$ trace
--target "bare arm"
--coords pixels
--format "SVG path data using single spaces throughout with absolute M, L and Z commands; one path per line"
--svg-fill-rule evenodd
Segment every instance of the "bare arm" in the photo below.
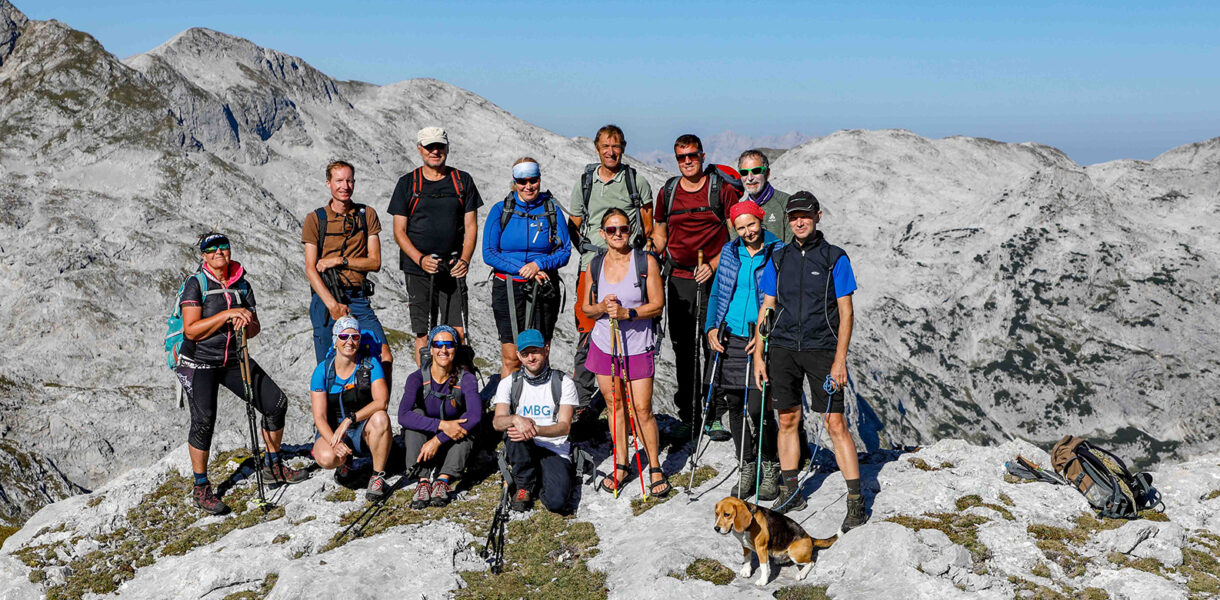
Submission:
M 650 239 L 653 245 L 655 251 L 661 252 L 666 248 L 668 239 L 667 228 L 667 223 L 656 222 L 652 225 Z
M 595 302 L 593 296 L 593 287 L 591 284 L 586 286 L 586 295 L 581 304 L 581 310 L 584 315 L 595 320 L 607 312 L 607 306 L 605 298 L 600 302 Z
M 469 262 L 472 257 L 476 247 L 478 238 L 477 219 L 477 211 L 472 210 L 464 213 L 464 235 L 461 256 L 461 262 L 452 266 L 451 273 L 455 277 L 464 277 L 468 274 Z
M 846 359 L 854 322 L 852 294 L 837 298 L 837 305 L 839 313 L 839 324 L 838 337 L 835 355 L 830 374 L 840 388 L 847 383 Z
M 493 429 L 502 432 L 507 430 L 512 424 L 514 415 L 510 415 L 510 404 L 497 403 L 493 420 Z
M 244 308 L 234 308 L 223 311 L 205 319 L 201 318 L 202 308 L 196 305 L 186 305 L 182 307 L 183 333 L 185 338 L 193 341 L 197 341 L 213 335 L 232 319 L 237 327 L 244 326 L 254 320 L 254 313 Z
M 316 428 L 322 439 L 330 440 L 335 432 L 330 427 L 327 420 L 328 396 L 325 391 L 310 391 L 311 405 L 311 411 Z
M 568 435 L 570 430 L 570 426 L 575 410 L 574 406 L 568 405 L 562 405 L 559 409 L 555 423 L 551 425 L 538 427 L 537 430 L 537 435 L 548 437 L 552 437 Z
M 663 311 L 665 302 L 664 289 L 657 259 L 651 255 L 647 255 L 648 265 L 648 273 L 646 281 L 649 302 L 637 308 L 637 318 L 642 319 L 652 318 L 660 315 Z

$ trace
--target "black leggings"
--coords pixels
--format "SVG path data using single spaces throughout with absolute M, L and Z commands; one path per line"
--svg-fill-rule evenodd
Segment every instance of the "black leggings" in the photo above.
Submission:
M 222 384 L 244 402 L 245 395 L 240 366 L 236 364 L 218 367 L 200 368 L 190 366 L 185 361 L 175 371 L 186 392 L 191 416 L 191 422 L 188 440 L 192 448 L 205 451 L 210 449 L 216 417 L 219 386 Z M 282 391 L 252 358 L 250 366 L 256 409 L 264 416 L 263 429 L 270 432 L 279 431 L 284 428 L 287 400 Z
M 761 394 L 759 390 L 750 388 L 748 402 L 749 424 L 743 427 L 743 388 L 735 388 L 718 392 L 713 414 L 709 418 L 709 423 L 719 419 L 723 414 L 728 413 L 735 454 L 742 443 L 742 435 L 746 436 L 743 450 L 747 463 L 757 459 L 759 426 L 758 422 Z M 774 411 L 768 406 L 765 416 L 762 445 L 762 457 L 764 461 L 778 462 L 776 444 L 778 427 Z

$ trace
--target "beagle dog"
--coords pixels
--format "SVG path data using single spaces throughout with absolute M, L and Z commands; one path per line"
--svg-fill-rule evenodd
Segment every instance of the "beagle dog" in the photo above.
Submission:
M 747 579 L 752 573 L 751 552 L 757 556 L 760 567 L 760 576 L 755 585 L 764 586 L 770 578 L 770 558 L 775 557 L 779 565 L 793 562 L 802 566 L 797 578 L 803 580 L 812 568 L 816 550 L 828 548 L 836 541 L 837 535 L 827 539 L 812 538 L 794 521 L 788 517 L 729 495 L 715 504 L 716 520 L 715 530 L 722 535 L 733 533 L 742 544 L 744 565 L 737 575 Z

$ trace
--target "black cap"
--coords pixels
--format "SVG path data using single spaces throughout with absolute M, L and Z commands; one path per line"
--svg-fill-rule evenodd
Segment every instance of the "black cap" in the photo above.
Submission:
M 216 232 L 211 232 L 200 237 L 199 246 L 200 251 L 212 246 L 229 243 L 229 239 L 223 234 Z
M 810 192 L 806 191 L 799 191 L 792 195 L 789 199 L 785 207 L 785 214 L 790 213 L 804 211 L 815 213 L 820 210 L 819 200 Z

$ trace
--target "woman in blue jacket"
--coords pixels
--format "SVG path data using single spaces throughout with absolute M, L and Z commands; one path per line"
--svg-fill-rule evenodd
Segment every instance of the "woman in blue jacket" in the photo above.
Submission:
M 503 202 L 492 206 L 486 219 L 483 235 L 483 260 L 493 269 L 492 302 L 502 354 L 501 377 L 505 378 L 520 367 L 514 340 L 520 331 L 533 328 L 540 331 L 549 346 L 561 305 L 558 270 L 569 262 L 571 253 L 565 215 L 549 191 L 541 191 L 540 167 L 534 158 L 525 157 L 517 160 L 512 169 L 512 190 Z
M 748 372 L 748 356 L 753 348 L 752 337 L 762 299 L 758 286 L 763 270 L 773 252 L 784 244 L 762 226 L 763 210 L 755 202 L 743 201 L 731 207 L 729 217 L 738 236 L 723 247 L 704 326 L 711 349 L 720 353 L 716 397 L 708 422 L 718 420 L 727 411 L 734 444 L 744 456 L 739 482 L 730 494 L 745 499 L 755 492 L 756 468 L 761 401 L 761 392 Z M 762 481 L 758 482 L 759 500 L 773 500 L 779 493 L 780 473 L 776 451 L 777 424 L 772 410 L 767 410 L 763 416 Z M 743 407 L 749 410 L 749 424 L 743 429 Z M 721 339 L 722 329 L 727 335 L 722 346 Z

